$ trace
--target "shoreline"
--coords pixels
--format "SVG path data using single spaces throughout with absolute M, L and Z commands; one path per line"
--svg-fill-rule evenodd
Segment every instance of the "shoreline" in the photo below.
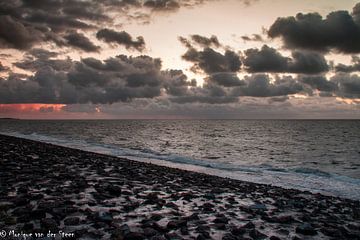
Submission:
M 54 239 L 244 239 L 360 239 L 360 202 L 353 200 L 301 191 L 225 178 L 116 157 L 8 136 L 0 135 L 0 149 L 2 153 L 0 159 L 0 215 L 0 230 L 4 229 L 8 235 L 12 230 L 16 233 L 24 232 L 24 234 L 50 232 L 55 234 Z M 73 236 L 60 236 L 59 231 Z

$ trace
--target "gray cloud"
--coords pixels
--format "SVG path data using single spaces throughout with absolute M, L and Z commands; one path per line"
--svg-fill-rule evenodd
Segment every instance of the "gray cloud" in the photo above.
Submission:
M 9 69 L 7 67 L 3 66 L 1 62 L 0 63 L 0 72 L 6 71 Z
M 350 65 L 339 64 L 335 66 L 335 71 L 338 72 L 351 72 L 360 71 L 360 58 L 356 56 L 353 56 L 352 59 L 352 64 Z
M 31 77 L 15 75 L 10 75 L 8 79 L 0 79 L 0 103 L 61 103 L 65 104 L 88 103 L 102 103 L 100 104 L 112 103 L 121 101 L 126 102 L 138 98 L 153 98 L 162 95 L 162 89 L 166 90 L 168 94 L 173 96 L 186 94 L 189 86 L 194 85 L 193 82 L 187 81 L 187 77 L 179 70 L 171 70 L 161 71 L 161 59 L 155 59 L 148 56 L 128 57 L 130 56 L 121 55 L 114 58 L 110 58 L 103 61 L 98 60 L 94 58 L 86 58 L 81 61 L 77 61 L 43 58 L 31 59 L 28 57 L 23 61 L 16 64 L 19 67 L 36 71 L 35 75 Z
M 274 38 L 281 37 L 284 42 L 286 47 L 291 49 L 296 48 L 307 49 L 326 52 L 326 51 L 335 50 L 344 53 L 360 53 L 360 30 L 358 4 L 354 9 L 353 15 L 346 11 L 338 11 L 332 12 L 323 19 L 322 16 L 317 13 L 304 14 L 300 13 L 294 17 L 278 18 L 271 26 L 268 32 L 269 37 Z
M 17 21 L 10 16 L 0 16 L 0 47 L 5 48 L 15 48 L 24 50 L 31 48 L 34 44 L 42 40 L 43 36 L 42 33 L 31 26 L 26 26 L 20 22 Z
M 312 74 L 316 74 L 329 71 L 329 67 L 323 55 L 317 53 L 302 51 L 304 52 L 296 51 L 292 52 L 292 58 L 288 58 L 283 56 L 275 49 L 265 45 L 260 49 L 251 49 L 245 50 L 245 56 L 243 62 L 248 72 L 261 72 L 284 73 L 295 73 Z
M 100 49 L 100 47 L 91 42 L 86 36 L 80 33 L 75 32 L 71 32 L 64 37 L 67 41 L 67 44 L 87 52 L 98 52 Z
M 212 49 L 213 48 L 206 47 L 202 51 L 198 51 L 194 48 L 191 48 L 181 57 L 185 60 L 194 63 L 193 67 L 193 71 L 197 71 L 201 70 L 208 74 L 223 72 L 236 72 L 240 70 L 241 64 L 240 57 L 234 52 L 230 50 L 226 50 L 225 54 L 222 54 Z
M 116 43 L 120 45 L 124 45 L 127 49 L 135 49 L 141 52 L 145 49 L 145 43 L 144 39 L 140 35 L 135 41 L 131 36 L 131 35 L 124 31 L 119 32 L 109 29 L 104 28 L 98 31 L 96 35 L 97 38 L 104 41 L 108 43 Z
M 218 39 L 215 35 L 212 35 L 210 38 L 196 34 L 190 36 L 193 42 L 194 42 L 202 47 L 212 47 L 210 46 L 216 47 L 220 47 L 221 45 Z
M 263 42 L 264 40 L 261 35 L 257 34 L 252 34 L 251 36 L 247 35 L 241 36 L 241 39 L 245 41 L 252 41 L 259 42 Z
M 271 82 L 269 75 L 265 74 L 253 74 L 255 75 L 245 76 L 244 81 L 245 82 L 244 86 L 238 87 L 233 89 L 232 95 L 237 96 L 265 97 L 285 96 L 302 92 L 304 90 L 303 86 L 294 79 L 290 77 L 277 78 L 274 82 Z
M 337 84 L 331 81 L 328 81 L 325 76 L 301 76 L 297 79 L 299 79 L 299 81 L 305 84 L 310 86 L 313 90 L 314 89 L 325 92 L 335 92 L 339 89 L 338 88 Z
M 339 73 L 341 74 L 337 74 L 330 79 L 333 82 L 338 85 L 338 90 L 336 93 L 337 96 L 349 98 L 360 98 L 360 77 L 357 75 L 353 75 L 346 73 Z
M 144 6 L 150 8 L 151 10 L 158 11 L 175 11 L 179 9 L 180 7 L 180 5 L 178 1 L 172 0 L 147 0 L 144 2 Z

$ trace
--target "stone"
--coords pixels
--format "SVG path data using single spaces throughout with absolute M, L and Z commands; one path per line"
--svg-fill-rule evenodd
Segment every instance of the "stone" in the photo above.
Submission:
M 296 233 L 299 233 L 305 235 L 310 235 L 312 236 L 317 234 L 317 231 L 310 225 L 312 224 L 306 223 L 297 227 L 296 228 Z
M 249 234 L 249 236 L 253 238 L 255 240 L 257 240 L 266 239 L 268 236 L 255 229 L 252 229 Z
M 72 217 L 68 218 L 64 220 L 64 224 L 67 226 L 74 226 L 79 224 L 80 223 L 80 219 L 77 217 Z

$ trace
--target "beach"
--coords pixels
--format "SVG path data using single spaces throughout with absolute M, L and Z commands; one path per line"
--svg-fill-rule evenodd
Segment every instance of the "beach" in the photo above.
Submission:
M 352 200 L 307 192 L 229 179 L 140 162 L 99 154 L 8 136 L 0 135 L 0 239 L 228 239 L 360 239 L 360 202 Z

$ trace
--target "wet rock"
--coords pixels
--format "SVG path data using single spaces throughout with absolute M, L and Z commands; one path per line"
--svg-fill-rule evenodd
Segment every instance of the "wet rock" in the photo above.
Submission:
M 276 236 L 272 236 L 271 235 L 270 240 L 280 240 L 282 239 Z
M 48 231 L 48 230 L 54 232 L 58 231 L 58 225 L 56 221 L 54 219 L 50 218 L 45 218 L 41 220 L 41 225 L 42 229 Z
M 240 228 L 247 229 L 254 229 L 255 228 L 255 224 L 254 223 L 250 221 L 250 222 L 247 223 L 243 226 Z
M 255 229 L 253 229 L 249 232 L 249 236 L 253 238 L 255 240 L 257 240 L 266 239 L 268 236 Z
M 99 213 L 98 218 L 97 216 L 97 220 L 105 223 L 109 224 L 113 221 L 113 217 L 110 213 L 104 212 L 103 213 Z
M 237 240 L 239 239 L 235 236 L 229 233 L 227 233 L 223 236 L 222 240 Z
M 111 195 L 117 197 L 121 196 L 121 194 L 122 190 L 120 186 L 113 185 L 109 185 L 106 187 L 106 191 Z
M 186 226 L 182 226 L 180 229 L 181 234 L 184 235 L 189 235 L 189 232 L 187 227 Z
M 296 228 L 296 233 L 300 233 L 304 235 L 316 235 L 317 233 L 316 229 L 315 229 L 310 225 L 312 224 L 306 223 L 297 227 Z
M 179 240 L 184 239 L 175 233 L 166 233 L 165 236 L 166 239 L 171 240 Z
M 213 222 L 216 223 L 220 223 L 227 224 L 229 220 L 228 218 L 224 216 L 220 216 L 220 217 L 215 218 Z
M 215 229 L 222 230 L 226 230 L 226 224 L 222 223 L 217 223 L 213 225 Z
M 182 226 L 186 226 L 187 224 L 187 222 L 185 221 L 169 221 L 167 225 L 167 229 L 171 230 L 173 229 L 177 229 L 181 227 Z
M 246 229 L 242 227 L 238 228 L 236 227 L 232 227 L 231 232 L 233 235 L 237 236 L 241 236 L 246 233 Z
M 151 219 L 155 221 L 158 221 L 162 219 L 163 217 L 163 216 L 159 214 L 155 214 L 151 216 Z
M 74 226 L 79 224 L 80 223 L 80 219 L 77 217 L 72 217 L 68 218 L 64 220 L 64 224 L 67 226 Z
M 266 205 L 262 204 L 254 204 L 250 206 L 249 205 L 249 209 L 253 210 L 257 210 L 266 211 L 267 209 Z
M 129 233 L 124 236 L 124 240 L 142 240 L 146 238 L 142 233 L 135 232 L 131 232 Z
M 157 235 L 158 233 L 156 230 L 150 227 L 148 227 L 143 230 L 144 231 L 144 235 L 147 237 L 151 237 Z

